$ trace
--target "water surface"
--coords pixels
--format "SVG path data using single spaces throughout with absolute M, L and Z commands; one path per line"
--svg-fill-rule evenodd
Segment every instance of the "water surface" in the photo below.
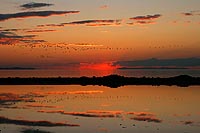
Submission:
M 133 132 L 148 133 L 196 133 L 200 132 L 200 106 L 198 106 L 200 91 L 199 86 L 196 86 L 184 88 L 173 86 L 127 86 L 114 89 L 100 86 L 44 86 L 41 85 L 37 86 L 0 86 L 0 97 L 1 101 L 0 106 L 1 121 L 0 128 L 3 133 L 19 133 L 26 130 L 35 130 L 59 133 L 70 132 L 79 133 L 86 132 L 91 133 L 95 132 L 99 133 L 103 132 L 118 133 L 131 133 Z M 47 121 L 41 126 L 40 127 L 41 121 Z M 33 123 L 30 125 L 26 124 L 28 123 Z
M 142 76 L 151 77 L 173 77 L 179 75 L 189 75 L 195 77 L 200 77 L 200 73 L 199 69 L 127 69 L 121 70 L 123 69 L 107 70 L 82 70 L 76 69 L 78 70 L 69 69 L 71 70 L 65 69 L 59 69 L 61 70 L 55 69 L 36 69 L 34 70 L 0 70 L 0 77 L 60 77 L 71 77 L 90 76 L 88 77 L 97 76 L 105 76 L 113 74 L 116 74 L 128 77 L 144 77 Z

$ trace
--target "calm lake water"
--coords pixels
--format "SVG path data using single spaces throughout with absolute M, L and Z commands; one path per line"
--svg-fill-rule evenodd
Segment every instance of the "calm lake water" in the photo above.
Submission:
M 134 133 L 132 132 L 141 133 L 199 133 L 200 129 L 200 108 L 199 104 L 200 98 L 200 90 L 199 86 L 195 86 L 184 88 L 173 86 L 126 86 L 114 89 L 100 86 L 40 86 L 11 86 L 0 86 L 0 129 L 2 133 L 18 133 L 28 131 L 38 131 L 60 133 L 72 132 L 77 133 Z
M 107 70 L 109 71 L 101 70 L 71 70 L 59 69 L 61 70 L 53 69 L 40 69 L 36 70 L 0 70 L 0 77 L 60 77 L 58 76 L 65 77 L 71 77 L 90 76 L 104 76 L 112 74 L 116 74 L 131 77 L 144 77 L 142 76 L 151 77 L 168 77 L 180 75 L 188 75 L 196 77 L 200 77 L 200 70 L 198 69 L 158 69 L 154 70 L 148 69 L 141 69 L 133 70 L 135 69 L 123 70 L 118 69 L 114 70 Z
M 0 86 L 0 133 L 30 133 L 30 132 L 45 133 L 49 132 L 56 133 L 67 133 L 65 132 L 81 133 L 85 132 L 90 133 L 133 133 L 131 132 L 141 133 L 199 133 L 200 129 L 200 108 L 199 104 L 200 98 L 200 90 L 199 86 L 194 86 L 183 88 L 175 86 L 126 86 L 114 89 L 101 86 L 81 86 L 77 85 L 59 86 L 44 86 L 40 85 L 34 86 Z M 65 70 L 0 70 L 0 77 L 69 77 L 92 76 L 103 76 L 112 74 L 116 74 L 130 77 L 168 77 L 186 74 L 196 77 L 200 76 L 200 70 L 184 70 L 186 69 L 166 70 L 162 69 L 158 70 L 112 70 L 106 71 L 84 70 Z

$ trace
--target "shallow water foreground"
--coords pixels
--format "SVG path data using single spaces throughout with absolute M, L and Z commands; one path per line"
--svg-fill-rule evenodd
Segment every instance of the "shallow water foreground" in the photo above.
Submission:
M 173 86 L 126 86 L 114 89 L 106 87 L 98 86 L 41 86 L 0 86 L 0 129 L 2 133 L 21 133 L 32 132 L 45 133 L 49 132 L 60 133 L 70 132 L 79 133 L 85 132 L 92 133 L 102 133 L 106 132 L 113 133 L 130 133 L 134 132 L 145 133 L 198 133 L 200 130 L 200 108 L 199 104 L 200 98 L 200 91 L 199 86 L 187 87 L 185 88 Z

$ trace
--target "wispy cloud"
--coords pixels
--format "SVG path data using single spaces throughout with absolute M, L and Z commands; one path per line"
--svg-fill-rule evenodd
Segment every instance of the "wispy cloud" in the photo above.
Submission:
M 194 123 L 194 121 L 180 121 L 182 124 L 187 125 L 193 125 Z
M 34 35 L 29 35 L 21 36 L 16 34 L 16 33 L 8 31 L 4 30 L 6 31 L 0 31 L 0 38 L 11 38 L 15 39 L 24 38 L 32 38 L 36 36 Z
M 111 118 L 116 117 L 116 115 L 108 113 L 109 114 L 95 113 L 81 112 L 65 112 L 62 114 L 69 115 L 77 116 L 86 117 L 99 117 L 103 118 L 101 117 L 106 118 Z
M 130 118 L 138 121 L 144 121 L 151 122 L 160 123 L 163 121 L 159 119 L 154 117 L 144 116 L 137 116 L 132 118 Z
M 62 110 L 56 110 L 58 111 L 51 110 L 53 111 L 44 110 L 40 110 L 37 112 L 46 113 L 59 113 L 65 115 L 79 116 L 82 117 L 98 117 L 103 118 L 101 117 L 106 118 L 110 118 L 121 117 L 122 113 L 122 111 L 110 111 L 98 110 L 94 110 L 83 112 L 66 112 Z
M 25 129 L 20 132 L 25 133 L 53 133 L 51 132 L 37 129 L 31 129 L 33 128 L 29 129 Z
M 163 15 L 159 14 L 154 14 L 156 15 L 150 15 L 142 16 L 138 16 L 130 18 L 132 20 L 153 20 L 161 17 Z
M 120 19 L 114 20 L 108 19 L 110 20 L 103 19 L 101 20 L 88 20 L 74 21 L 65 23 L 55 24 L 53 24 L 39 25 L 36 27 L 55 27 L 70 26 L 76 26 L 80 25 L 89 26 L 117 26 L 121 24 L 122 22 L 122 20 Z
M 131 22 L 126 24 L 131 25 L 139 24 L 144 25 L 151 24 L 155 24 L 155 22 L 153 21 L 137 21 L 135 22 Z
M 63 27 L 65 25 L 61 24 L 45 24 L 43 25 L 38 25 L 36 26 L 41 28 L 44 27 Z
M 185 12 L 181 13 L 182 15 L 187 16 L 195 16 L 200 15 L 200 10 L 194 10 L 196 11 Z
M 21 8 L 26 9 L 31 9 L 44 7 L 53 6 L 54 4 L 45 3 L 41 3 L 31 2 L 26 4 L 20 5 Z
M 26 29 L 18 29 L 15 28 L 11 29 L 1 29 L 0 32 L 6 32 L 4 31 L 11 32 L 24 31 Z
M 61 23 L 64 25 L 79 25 L 94 26 L 103 26 L 116 25 L 120 25 L 122 20 L 83 20 L 81 21 L 75 21 L 67 23 Z
M 132 22 L 126 23 L 130 25 L 139 24 L 143 25 L 150 24 L 154 24 L 156 19 L 160 18 L 162 15 L 160 14 L 156 14 L 154 15 L 150 15 L 142 16 L 138 16 L 130 18 L 128 19 L 134 22 Z
M 63 126 L 73 126 L 71 127 L 76 126 L 81 126 L 77 124 L 72 124 L 60 123 L 56 123 L 48 121 L 34 121 L 26 120 L 16 119 L 12 119 L 1 116 L 0 117 L 0 124 L 13 124 L 17 125 L 30 126 L 41 126 L 48 127 Z
M 34 11 L 30 12 L 24 12 L 9 14 L 0 14 L 0 21 L 3 21 L 16 18 L 23 18 L 38 17 L 46 17 L 54 15 L 58 15 L 69 14 L 73 14 L 81 12 L 79 11 Z
M 18 35 L 14 32 L 10 32 L 12 31 L 10 30 L 4 30 L 6 31 L 2 30 L 0 32 L 0 44 L 3 45 L 11 45 L 20 43 L 31 44 L 35 44 L 39 43 L 46 42 L 45 40 L 41 40 L 35 39 L 36 35 Z M 13 31 L 15 31 L 15 29 L 12 30 Z

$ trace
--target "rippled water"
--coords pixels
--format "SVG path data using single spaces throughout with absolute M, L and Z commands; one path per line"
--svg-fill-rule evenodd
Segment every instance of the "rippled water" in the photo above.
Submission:
M 0 129 L 2 133 L 15 133 L 29 131 L 38 131 L 61 133 L 70 132 L 77 133 L 81 133 L 85 132 L 90 133 L 102 133 L 106 132 L 115 133 L 131 133 L 133 132 L 142 133 L 199 133 L 200 129 L 200 108 L 199 104 L 200 98 L 200 91 L 199 86 L 196 86 L 184 88 L 173 86 L 170 87 L 166 86 L 126 86 L 115 89 L 99 86 L 0 86 Z

